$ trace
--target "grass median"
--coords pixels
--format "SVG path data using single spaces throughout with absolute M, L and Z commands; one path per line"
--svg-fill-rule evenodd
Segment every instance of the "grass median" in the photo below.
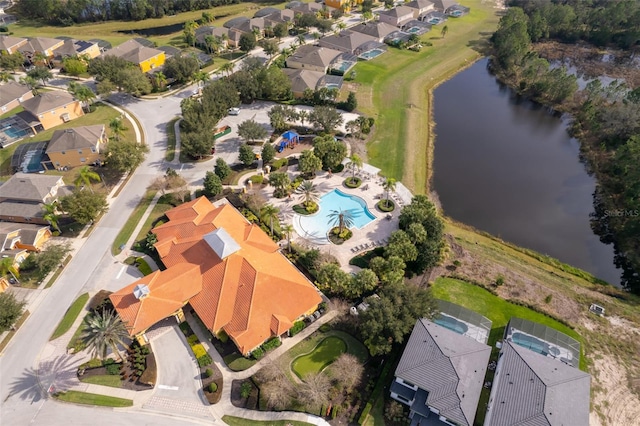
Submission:
M 122 248 L 127 242 L 133 233 L 136 227 L 142 218 L 147 209 L 151 203 L 157 191 L 147 191 L 138 204 L 121 230 L 115 238 L 111 251 L 114 256 L 119 254 L 122 252 Z
M 53 340 L 61 336 L 71 329 L 71 327 L 76 320 L 78 316 L 89 299 L 89 293 L 84 293 L 75 300 L 67 310 L 64 316 L 58 325 L 56 329 L 49 340 Z
M 289 426 L 287 425 L 296 426 L 313 426 L 312 424 L 304 422 L 289 420 L 284 420 L 262 421 L 253 420 L 237 417 L 225 415 L 221 418 L 224 422 L 231 426 Z
M 134 405 L 132 400 L 97 394 L 69 390 L 69 391 L 59 393 L 55 397 L 62 401 L 79 404 L 110 407 L 130 407 Z

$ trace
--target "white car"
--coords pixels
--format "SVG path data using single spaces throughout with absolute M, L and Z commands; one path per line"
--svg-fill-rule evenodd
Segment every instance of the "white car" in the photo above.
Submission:
M 233 108 L 229 108 L 228 113 L 230 115 L 235 116 L 239 115 L 240 109 L 235 107 Z

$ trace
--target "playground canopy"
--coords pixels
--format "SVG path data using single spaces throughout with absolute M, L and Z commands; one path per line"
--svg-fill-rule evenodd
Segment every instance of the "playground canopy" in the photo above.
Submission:
M 290 142 L 291 143 L 298 143 L 299 141 L 299 136 L 296 131 L 291 130 L 282 134 L 282 138 Z

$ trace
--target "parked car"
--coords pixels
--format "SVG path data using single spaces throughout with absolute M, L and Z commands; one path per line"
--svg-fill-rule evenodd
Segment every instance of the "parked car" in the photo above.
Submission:
M 229 108 L 228 113 L 230 115 L 235 116 L 239 115 L 240 109 L 240 108 L 235 107 L 233 108 Z

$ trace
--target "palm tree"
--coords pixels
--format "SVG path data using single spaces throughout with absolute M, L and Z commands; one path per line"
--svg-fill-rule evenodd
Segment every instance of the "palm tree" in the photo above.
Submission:
M 341 31 L 345 29 L 346 29 L 346 25 L 345 23 L 341 21 L 342 22 L 337 23 L 337 28 Z
M 167 78 L 165 74 L 160 71 L 157 71 L 159 72 L 154 73 L 152 79 L 153 77 L 153 82 L 155 87 L 158 89 L 163 89 L 166 84 L 167 80 Z
M 339 229 L 339 234 L 342 234 L 344 228 L 351 228 L 354 224 L 354 219 L 352 213 L 348 210 L 344 210 L 341 209 L 337 210 L 331 210 L 328 216 L 330 225 L 335 227 L 336 225 Z
M 41 63 L 46 66 L 49 67 L 49 62 L 47 56 L 45 55 L 41 52 L 36 52 L 33 56 L 33 60 L 37 65 L 37 63 Z
M 297 37 L 297 41 L 299 45 L 303 45 L 306 44 L 306 39 L 304 35 L 305 34 L 299 34 Z
M 9 82 L 11 79 L 10 73 L 5 71 L 0 71 L 0 82 Z
M 303 181 L 298 188 L 298 191 L 303 195 L 304 199 L 304 204 L 306 208 L 312 203 L 317 202 L 318 198 L 318 192 L 316 187 L 312 181 Z
M 446 38 L 445 37 L 448 32 L 448 26 L 446 25 L 442 27 L 441 34 L 442 38 Z
M 266 204 L 260 209 L 261 219 L 265 221 L 269 220 L 270 226 L 271 235 L 273 235 L 273 225 L 274 219 L 278 219 L 278 215 L 281 211 L 279 209 L 271 204 Z
M 49 204 L 43 204 L 43 209 L 45 213 L 42 218 L 51 224 L 50 225 L 54 227 L 58 232 L 62 232 L 58 225 L 59 216 L 57 213 L 57 206 L 54 202 Z
M 362 160 L 357 154 L 352 154 L 349 158 L 349 162 L 347 163 L 347 167 L 351 168 L 352 172 L 352 180 L 355 180 L 355 175 L 356 171 L 360 169 L 363 165 L 363 161 Z
M 90 110 L 91 101 L 96 98 L 95 93 L 87 86 L 80 84 L 76 82 L 71 82 L 68 87 L 68 92 L 72 94 L 77 100 L 81 102 L 84 110 L 85 107 Z
M 297 113 L 298 117 L 298 118 L 304 128 L 305 121 L 309 118 L 309 114 L 306 110 L 302 110 Z
M 230 62 L 228 62 L 224 64 L 219 68 L 219 71 L 227 74 L 227 76 L 231 75 L 234 69 L 234 64 Z
M 389 198 L 390 192 L 395 191 L 397 182 L 396 179 L 390 178 L 386 178 L 382 186 L 385 191 L 386 195 L 386 205 L 388 208 L 390 202 Z
M 123 122 L 120 117 L 116 117 L 112 119 L 111 119 L 109 123 L 109 127 L 113 134 L 116 140 L 119 141 L 121 137 L 128 128 L 125 127 Z
M 24 85 L 28 86 L 31 90 L 34 96 L 38 96 L 38 91 L 37 87 L 38 85 L 38 81 L 34 78 L 29 76 L 25 76 L 20 78 L 19 82 Z
M 0 260 L 0 277 L 4 277 L 9 274 L 13 276 L 16 281 L 19 276 L 19 272 L 15 265 L 15 259 L 11 257 L 5 257 Z
M 84 330 L 80 337 L 91 351 L 93 356 L 104 360 L 107 356 L 107 349 L 110 347 L 115 354 L 124 362 L 124 359 L 118 349 L 117 345 L 126 346 L 125 341 L 129 336 L 127 328 L 125 324 L 117 314 L 110 310 L 103 310 L 102 313 L 96 312 L 89 315 L 85 320 Z
M 199 88 L 201 82 L 203 87 L 209 79 L 209 75 L 207 72 L 203 71 L 199 71 L 194 75 L 193 79 L 197 82 L 198 86 Z
M 294 228 L 292 224 L 281 224 L 280 228 L 283 233 L 285 233 L 286 237 L 287 237 L 288 251 L 291 252 L 291 235 L 294 231 Z
M 93 193 L 91 186 L 91 181 L 101 182 L 100 176 L 97 173 L 93 171 L 87 166 L 84 166 L 79 169 L 78 175 L 74 183 L 77 186 L 84 185 L 89 187 Z

